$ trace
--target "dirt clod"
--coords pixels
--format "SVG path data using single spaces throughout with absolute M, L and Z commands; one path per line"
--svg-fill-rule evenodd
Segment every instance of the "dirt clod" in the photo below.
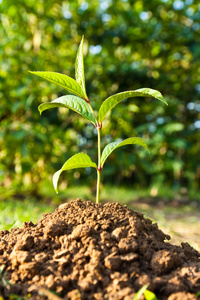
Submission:
M 179 253 L 175 253 L 168 251 L 164 250 L 160 250 L 156 252 L 155 252 L 152 257 L 151 262 L 150 264 L 153 271 L 154 272 L 159 275 L 160 274 L 164 274 L 168 273 L 180 265 L 181 265 L 181 259 L 178 254 Z
M 16 294 L 23 297 L 31 293 L 31 300 L 48 299 L 50 291 L 55 291 L 62 300 L 124 300 L 132 300 L 136 292 L 145 284 L 149 284 L 148 289 L 155 293 L 159 300 L 173 300 L 196 299 L 195 294 L 200 291 L 200 254 L 188 244 L 184 243 L 180 246 L 171 245 L 168 241 L 170 236 L 164 234 L 151 220 L 144 218 L 142 214 L 133 211 L 117 203 L 95 204 L 89 201 L 84 202 L 78 200 L 60 205 L 54 213 L 44 214 L 42 219 L 35 223 L 29 222 L 24 223 L 22 227 L 0 232 L 0 261 L 2 272 L 0 276 L 0 295 L 5 299 L 9 299 L 9 294 Z M 10 284 L 3 284 L 9 280 Z

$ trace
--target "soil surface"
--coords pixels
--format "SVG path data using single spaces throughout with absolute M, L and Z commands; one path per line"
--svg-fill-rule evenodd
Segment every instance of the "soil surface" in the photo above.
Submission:
M 187 243 L 183 243 L 179 246 L 170 244 L 167 240 L 171 238 L 162 232 L 150 219 L 145 219 L 143 215 L 117 203 L 95 204 L 89 201 L 83 202 L 78 199 L 72 202 L 60 205 L 53 213 L 44 214 L 42 219 L 33 224 L 32 222 L 25 222 L 21 228 L 14 228 L 9 231 L 0 231 L 0 295 L 5 299 L 9 299 L 10 294 L 24 296 L 29 295 L 30 299 L 101 300 L 105 299 L 112 300 L 133 300 L 134 295 L 144 284 L 149 283 L 148 290 L 153 291 L 160 300 L 189 300 L 197 299 L 195 294 L 200 291 L 200 254 Z M 57 296 L 50 291 L 56 292 Z

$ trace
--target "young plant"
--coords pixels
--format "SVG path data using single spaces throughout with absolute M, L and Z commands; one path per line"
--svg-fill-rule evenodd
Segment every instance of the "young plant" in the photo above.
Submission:
M 145 300 L 158 300 L 155 294 L 152 292 L 148 290 L 147 291 L 148 285 L 149 284 L 145 284 L 135 295 L 133 299 L 134 300 L 140 300 L 142 295 L 144 295 Z
M 43 103 L 38 107 L 40 114 L 47 109 L 58 107 L 62 107 L 70 109 L 76 112 L 88 121 L 92 123 L 96 128 L 98 136 L 98 164 L 92 161 L 88 155 L 84 153 L 80 153 L 76 154 L 66 161 L 60 170 L 57 171 L 53 176 L 53 184 L 56 191 L 58 193 L 57 186 L 60 175 L 63 171 L 72 169 L 92 167 L 97 170 L 97 180 L 96 203 L 99 203 L 100 183 L 101 174 L 106 160 L 113 151 L 118 148 L 125 145 L 136 144 L 142 146 L 149 151 L 148 147 L 142 139 L 138 137 L 131 137 L 119 142 L 119 141 L 110 143 L 101 151 L 101 130 L 103 121 L 108 112 L 125 99 L 135 97 L 152 97 L 161 101 L 167 104 L 165 100 L 159 91 L 148 88 L 143 88 L 135 90 L 127 91 L 116 94 L 109 97 L 103 102 L 99 110 L 98 117 L 97 119 L 96 117 L 86 92 L 83 55 L 83 44 L 84 38 L 83 36 L 79 47 L 77 53 L 75 65 L 75 80 L 69 76 L 55 72 L 51 72 L 35 71 L 37 72 L 28 71 L 31 73 L 41 77 L 49 81 L 61 86 L 74 95 L 66 95 L 56 99 L 51 102 Z

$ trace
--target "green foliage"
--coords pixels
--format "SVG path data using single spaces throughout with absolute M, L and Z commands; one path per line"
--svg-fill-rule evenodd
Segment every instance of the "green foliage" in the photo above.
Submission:
M 83 51 L 87 56 L 86 82 L 87 94 L 92 101 L 93 110 L 98 110 L 103 99 L 109 98 L 112 94 L 147 86 L 158 89 L 167 96 L 169 105 L 166 109 L 146 100 L 141 104 L 141 99 L 135 98 L 134 102 L 124 100 L 126 105 L 120 105 L 105 116 L 103 132 L 105 136 L 102 146 L 119 138 L 125 139 L 131 136 L 138 136 L 147 141 L 152 153 L 143 160 L 144 152 L 142 146 L 134 155 L 127 149 L 113 153 L 103 173 L 104 181 L 114 184 L 127 184 L 138 189 L 154 186 L 158 188 L 164 185 L 174 191 L 184 187 L 198 190 L 200 186 L 200 163 L 199 148 L 200 132 L 199 128 L 200 110 L 199 90 L 200 74 L 199 45 L 200 41 L 199 8 L 197 1 L 182 1 L 181 7 L 176 7 L 177 1 L 124 1 L 116 0 L 114 5 L 109 1 L 58 1 L 22 0 L 17 2 L 13 0 L 2 0 L 0 7 L 1 28 L 0 32 L 1 46 L 0 52 L 2 59 L 0 78 L 0 176 L 1 185 L 16 194 L 27 192 L 32 194 L 40 192 L 40 183 L 45 181 L 66 159 L 86 148 L 87 152 L 91 157 L 95 157 L 96 137 L 92 126 L 66 109 L 59 108 L 47 113 L 49 118 L 40 118 L 37 111 L 37 104 L 57 99 L 64 94 L 62 88 L 50 83 L 40 82 L 27 75 L 28 70 L 44 69 L 50 72 L 54 70 L 73 78 L 75 54 L 82 34 L 88 36 L 83 46 Z M 78 185 L 86 181 L 93 185 L 92 176 L 85 178 L 83 169 L 68 174 L 65 184 L 71 184 L 75 180 Z
M 48 80 L 49 81 L 59 85 L 60 86 L 64 88 L 71 93 L 72 93 L 80 97 L 84 98 L 85 96 L 80 85 L 72 78 L 66 75 L 57 73 L 55 72 L 40 72 L 42 71 L 37 72 L 29 71 L 31 73 L 41 77 Z
M 96 123 L 95 118 L 87 102 L 81 98 L 75 96 L 69 95 L 65 96 L 63 96 L 58 98 L 54 100 L 50 103 L 49 102 L 41 104 L 38 108 L 40 113 L 40 114 L 45 110 L 52 108 L 61 107 L 68 108 L 78 113 L 84 117 L 86 119 L 94 124 Z
M 99 110 L 99 122 L 102 122 L 108 112 L 113 108 L 119 103 L 125 99 L 135 97 L 152 97 L 157 99 L 163 102 L 167 105 L 167 103 L 163 97 L 162 97 L 161 93 L 155 90 L 153 90 L 149 88 L 144 88 L 134 91 L 128 91 L 124 92 L 111 96 L 107 99 L 104 101 Z
M 149 153 L 149 151 L 148 147 L 142 139 L 137 137 L 134 137 L 130 138 L 125 139 L 127 140 L 122 141 L 118 141 L 110 143 L 105 147 L 102 153 L 102 158 L 101 162 L 102 166 L 102 168 L 104 164 L 109 155 L 116 149 L 122 146 L 128 145 L 135 144 L 142 146 L 148 150 Z
M 144 293 L 145 299 L 148 300 L 158 300 L 155 294 L 152 292 L 148 290 L 145 290 Z
M 26 200 L 22 201 L 16 201 L 16 199 L 9 196 L 9 200 L 5 201 L 0 201 L 0 212 L 1 210 L 0 219 L 0 230 L 10 230 L 12 226 L 16 227 L 20 227 L 21 226 L 23 222 L 27 222 L 31 220 L 32 222 L 36 222 L 39 218 L 41 218 L 43 213 L 53 211 L 54 207 L 53 205 L 49 205 L 49 203 L 40 203 L 39 205 L 35 198 L 30 198 Z M 24 210 L 24 207 L 26 207 L 26 210 Z
M 147 284 L 143 286 L 136 294 L 133 299 L 134 300 L 140 300 L 140 298 L 143 294 L 145 298 L 147 300 L 157 300 L 157 299 L 156 295 L 152 292 L 148 290 L 147 291 L 148 285 L 149 284 Z
M 93 167 L 97 169 L 97 187 L 96 202 L 99 203 L 100 181 L 100 175 L 103 169 L 103 166 L 107 158 L 115 149 L 125 145 L 136 144 L 142 146 L 148 150 L 148 147 L 142 139 L 133 137 L 120 142 L 114 142 L 107 145 L 104 150 L 101 158 L 101 136 L 102 122 L 107 112 L 117 105 L 118 103 L 127 98 L 138 96 L 149 97 L 153 97 L 162 101 L 167 104 L 160 92 L 147 88 L 134 91 L 128 91 L 112 96 L 104 101 L 99 112 L 99 122 L 95 120 L 94 113 L 88 98 L 84 100 L 78 97 L 72 96 L 63 96 L 49 103 L 40 104 L 39 109 L 40 113 L 48 108 L 59 107 L 69 108 L 77 112 L 95 125 L 98 133 L 98 167 L 87 154 L 79 153 L 73 156 L 64 164 L 62 168 L 55 173 L 53 177 L 53 184 L 57 193 L 57 188 L 58 180 L 63 170 L 72 170 L 70 169 Z M 58 84 L 67 87 L 67 89 L 77 95 L 82 88 L 86 96 L 85 85 L 84 65 L 83 58 L 83 37 L 78 50 L 75 67 L 75 76 L 78 84 L 73 84 L 73 89 L 68 87 L 71 86 L 72 79 L 67 77 L 63 80 L 64 75 L 59 74 L 59 76 L 51 72 L 50 77 L 48 72 L 31 72 L 34 74 Z
M 54 187 L 57 193 L 57 186 L 60 175 L 63 171 L 68 170 L 79 168 L 86 168 L 90 167 L 97 168 L 97 166 L 91 159 L 87 154 L 82 153 L 78 153 L 73 156 L 68 160 L 65 163 L 60 170 L 59 170 L 55 173 L 53 177 L 53 181 Z
M 80 45 L 78 49 L 75 65 L 75 76 L 76 80 L 81 87 L 84 94 L 85 99 L 89 100 L 88 99 L 87 94 L 86 95 L 85 80 L 84 68 L 83 53 L 83 42 L 84 38 L 83 36 Z

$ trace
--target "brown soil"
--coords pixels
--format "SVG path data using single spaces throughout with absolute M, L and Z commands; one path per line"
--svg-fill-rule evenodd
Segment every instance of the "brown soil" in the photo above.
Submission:
M 32 299 L 44 299 L 99 300 L 103 299 L 116 300 L 120 299 L 132 300 L 136 292 L 145 284 L 149 284 L 148 289 L 154 292 L 160 300 L 179 300 L 196 299 L 195 294 L 200 291 L 200 254 L 187 243 L 178 246 L 165 242 L 171 238 L 159 230 L 157 224 L 152 224 L 151 220 L 145 219 L 143 215 L 117 203 L 95 204 L 89 201 L 83 202 L 78 199 L 74 202 L 63 204 L 53 213 L 44 214 L 42 219 L 35 224 L 28 222 L 24 223 L 22 228 L 13 228 L 9 232 L 5 230 L 0 232 L 0 265 L 3 271 L 0 277 L 0 294 L 5 299 L 9 299 L 8 294 L 14 294 L 25 296 L 30 293 Z M 54 295 L 51 291 L 58 293 L 59 297 Z

